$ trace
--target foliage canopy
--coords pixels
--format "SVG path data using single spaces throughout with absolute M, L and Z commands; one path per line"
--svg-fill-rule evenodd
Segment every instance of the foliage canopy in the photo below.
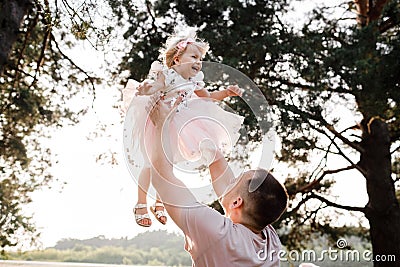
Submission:
M 67 1 L 50 3 L 44 0 L 2 1 L 0 8 L 0 37 L 2 35 L 0 77 L 0 222 L 0 247 L 14 246 L 26 239 L 36 240 L 37 232 L 31 219 L 21 208 L 31 201 L 30 194 L 39 188 L 48 184 L 53 178 L 49 170 L 51 163 L 50 149 L 42 142 L 49 134 L 49 129 L 77 122 L 79 117 L 89 108 L 88 103 L 73 107 L 66 104 L 74 97 L 85 95 L 94 95 L 94 87 L 99 80 L 91 74 L 85 71 L 70 58 L 65 51 L 72 48 L 76 38 L 81 39 L 87 38 L 91 30 L 85 26 L 82 17 L 89 21 L 90 16 L 79 16 L 88 13 L 95 4 L 86 2 L 77 9 Z
M 133 44 L 120 66 L 122 70 L 129 70 L 132 77 L 139 80 L 144 78 L 151 62 L 157 58 L 158 49 L 175 27 L 191 26 L 198 28 L 198 36 L 209 42 L 211 47 L 208 60 L 224 63 L 240 70 L 257 83 L 278 117 L 276 128 L 281 141 L 281 150 L 277 155 L 278 159 L 296 169 L 296 175 L 289 175 L 285 183 L 291 198 L 291 203 L 287 213 L 277 225 L 286 235 L 283 242 L 290 247 L 301 247 L 306 232 L 318 232 L 329 235 L 334 239 L 355 228 L 335 224 L 341 213 L 331 213 L 339 209 L 358 213 L 367 218 L 374 251 L 398 254 L 400 250 L 399 245 L 400 210 L 397 196 L 399 189 L 399 102 L 400 97 L 398 60 L 399 56 L 399 1 L 368 1 L 340 2 L 333 6 L 324 5 L 315 9 L 305 18 L 302 26 L 291 24 L 289 11 L 291 1 L 162 1 L 145 1 L 139 4 L 129 1 L 120 2 L 108 0 L 118 18 L 129 26 L 124 36 Z M 369 201 L 365 208 L 337 203 L 332 196 L 331 187 L 336 178 L 347 173 L 364 176 L 366 182 Z M 395 225 L 395 229 L 386 229 L 385 224 Z M 358 233 L 365 237 L 367 228 Z M 385 238 L 379 237 L 377 232 L 384 233 Z

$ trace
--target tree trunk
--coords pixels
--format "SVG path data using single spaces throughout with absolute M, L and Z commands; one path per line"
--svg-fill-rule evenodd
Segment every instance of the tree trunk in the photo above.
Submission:
M 375 21 L 382 15 L 382 12 L 385 6 L 391 0 L 354 0 L 354 3 L 356 7 L 357 15 L 357 24 L 361 27 L 367 26 L 370 22 Z
M 400 266 L 400 209 L 399 202 L 396 197 L 394 183 L 391 174 L 390 137 L 387 125 L 384 121 L 378 118 L 372 118 L 363 125 L 363 132 L 364 138 L 361 144 L 364 150 L 361 156 L 360 165 L 365 171 L 365 175 L 367 186 L 369 201 L 366 207 L 366 216 L 369 221 L 371 240 L 374 257 L 383 261 L 375 261 L 373 266 Z M 389 261 L 389 255 L 392 255 L 391 261 Z
M 7 63 L 9 55 L 13 45 L 18 37 L 18 32 L 24 17 L 27 13 L 32 4 L 31 0 L 5 0 L 0 3 L 0 75 L 3 75 L 4 68 Z

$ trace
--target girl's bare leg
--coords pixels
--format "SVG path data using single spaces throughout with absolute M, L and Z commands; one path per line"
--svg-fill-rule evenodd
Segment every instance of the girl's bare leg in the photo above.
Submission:
M 138 199 L 137 204 L 143 204 L 147 205 L 147 192 L 149 188 L 150 184 L 150 168 L 143 168 L 139 176 L 138 183 Z M 147 218 L 143 218 L 136 222 L 139 224 L 142 224 L 142 226 L 150 226 L 152 222 L 151 223 L 151 219 Z M 142 207 L 144 208 L 135 208 L 134 213 L 137 215 L 143 215 L 148 213 L 147 208 Z
M 165 210 L 164 206 L 158 205 L 157 205 L 158 203 L 163 204 L 158 193 L 157 192 L 157 196 L 155 208 L 156 213 L 157 211 L 161 211 L 164 212 Z M 160 216 L 159 216 L 158 220 L 163 224 L 165 224 L 167 221 L 167 217 L 165 215 L 164 213 L 160 213 L 160 214 L 164 214 L 164 215 Z

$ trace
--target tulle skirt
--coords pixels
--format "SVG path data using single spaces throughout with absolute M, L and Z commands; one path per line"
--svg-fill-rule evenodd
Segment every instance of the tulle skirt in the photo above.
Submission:
M 181 104 L 178 111 L 172 111 L 168 128 L 163 129 L 162 142 L 162 147 L 154 149 L 153 145 L 155 136 L 154 131 L 154 126 L 149 117 L 145 107 L 149 104 L 150 96 L 134 96 L 126 112 L 124 135 L 126 153 L 128 157 L 129 164 L 145 167 L 150 167 L 150 160 L 153 153 L 165 153 L 172 164 L 190 162 L 207 166 L 216 160 L 217 151 L 221 151 L 223 155 L 229 154 L 240 137 L 240 131 L 244 118 L 231 112 L 226 111 L 220 107 L 218 103 L 210 99 L 202 98 L 195 96 Z

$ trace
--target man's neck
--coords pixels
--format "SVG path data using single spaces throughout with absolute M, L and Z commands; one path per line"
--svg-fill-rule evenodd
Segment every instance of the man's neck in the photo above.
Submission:
M 262 230 L 256 229 L 252 226 L 251 225 L 244 222 L 239 222 L 237 223 L 241 224 L 247 228 L 255 234 L 262 238 L 262 239 L 266 239 L 265 238 L 263 231 L 263 228 Z

